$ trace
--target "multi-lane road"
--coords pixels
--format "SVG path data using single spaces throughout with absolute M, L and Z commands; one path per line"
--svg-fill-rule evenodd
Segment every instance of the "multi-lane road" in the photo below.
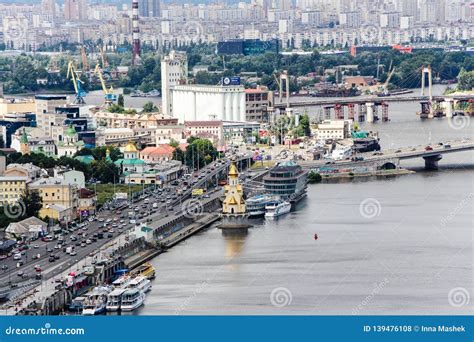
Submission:
M 10 284 L 20 284 L 35 278 L 38 273 L 34 266 L 39 266 L 43 282 L 68 270 L 73 270 L 78 261 L 89 258 L 91 263 L 98 251 L 107 247 L 108 243 L 127 232 L 137 224 L 144 222 L 155 222 L 160 219 L 174 215 L 178 215 L 187 209 L 182 207 L 183 203 L 191 196 L 193 188 L 206 188 L 209 183 L 211 188 L 217 185 L 217 175 L 227 169 L 229 165 L 229 160 L 218 160 L 197 171 L 162 188 L 146 188 L 138 200 L 130 204 L 126 202 L 119 207 L 107 209 L 102 209 L 92 218 L 70 227 L 69 232 L 62 235 L 64 241 L 61 245 L 58 239 L 48 242 L 37 240 L 28 242 L 29 248 L 21 252 L 21 260 L 14 260 L 13 255 L 0 261 L 0 288 L 4 288 Z M 66 248 L 74 245 L 75 255 L 66 254 Z M 133 218 L 129 218 L 129 212 L 134 212 Z M 56 255 L 56 259 L 52 261 L 51 254 Z M 98 233 L 103 233 L 103 238 L 99 238 Z

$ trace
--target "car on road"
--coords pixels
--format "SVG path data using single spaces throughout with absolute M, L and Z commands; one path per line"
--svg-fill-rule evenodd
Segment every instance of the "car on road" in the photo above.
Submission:
M 25 275 L 23 271 L 19 271 L 17 274 L 18 277 L 23 277 Z
M 40 265 L 38 264 L 34 266 L 35 271 L 40 272 L 42 271 L 42 269 Z
M 445 143 L 444 148 L 451 148 L 451 145 L 450 144 L 446 144 Z
M 86 242 L 86 244 L 90 244 L 93 242 L 89 239 L 87 239 Z
M 425 151 L 431 151 L 434 149 L 430 146 L 426 146 L 425 149 Z
M 78 254 L 77 253 L 75 250 L 72 250 L 69 254 L 70 256 L 74 256 Z
M 8 268 L 9 267 L 5 264 L 4 263 L 1 267 L 2 270 L 7 270 Z
M 13 257 L 13 260 L 21 260 L 22 256 L 21 253 L 15 253 Z
M 80 246 L 82 247 L 86 247 L 86 243 L 82 242 Z
M 54 262 L 56 259 L 54 255 L 50 255 L 48 260 L 50 261 L 48 262 Z
M 34 249 L 38 249 L 39 247 L 38 243 L 37 245 L 36 243 L 33 247 Z

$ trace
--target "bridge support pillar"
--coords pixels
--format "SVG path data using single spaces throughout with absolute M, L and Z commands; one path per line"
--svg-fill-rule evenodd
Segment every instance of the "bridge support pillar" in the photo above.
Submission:
M 330 120 L 331 118 L 331 112 L 332 106 L 326 106 L 323 108 L 324 112 L 324 117 L 326 120 Z
M 388 103 L 384 103 L 386 102 L 382 103 L 382 122 L 387 122 L 389 121 L 388 110 L 389 106 Z
M 433 155 L 435 156 L 431 156 L 423 157 L 423 158 L 425 161 L 425 169 L 428 170 L 438 170 L 438 163 L 442 158 L 442 156 L 440 155 Z
M 368 102 L 367 104 L 366 102 L 367 116 L 367 122 L 369 123 L 373 123 L 374 121 L 374 103 L 370 102 Z
M 358 121 L 361 122 L 365 122 L 366 116 L 366 106 L 363 104 L 359 104 L 358 113 Z
M 350 120 L 354 120 L 355 114 L 355 107 L 353 103 L 349 103 L 348 106 L 348 119 Z
M 450 98 L 445 98 L 444 102 L 445 110 L 445 116 L 448 118 L 452 118 L 453 116 L 453 100 Z

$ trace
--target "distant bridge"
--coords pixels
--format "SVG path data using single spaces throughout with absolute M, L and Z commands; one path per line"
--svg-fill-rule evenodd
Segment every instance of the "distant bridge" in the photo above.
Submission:
M 399 95 L 397 96 L 387 96 L 383 97 L 373 96 L 343 97 L 339 98 L 337 97 L 328 99 L 326 98 L 322 99 L 316 98 L 310 100 L 298 101 L 290 101 L 289 106 L 290 108 L 332 105 L 338 104 L 343 105 L 351 104 L 355 105 L 359 104 L 362 105 L 368 103 L 383 103 L 396 102 L 415 102 L 430 101 L 430 96 L 405 96 Z M 444 96 L 433 96 L 431 99 L 432 102 L 443 102 L 447 99 L 450 99 L 458 101 L 465 101 L 474 100 L 474 95 L 446 95 Z M 280 102 L 273 105 L 274 108 L 283 109 L 288 107 L 287 102 Z
M 357 161 L 346 160 L 338 161 L 319 160 L 315 161 L 302 161 L 298 163 L 306 168 L 315 169 L 331 172 L 331 170 L 346 169 L 357 167 L 371 167 L 377 169 L 389 169 L 398 167 L 400 160 L 411 159 L 420 157 L 424 159 L 426 169 L 434 170 L 438 168 L 438 161 L 442 159 L 443 154 L 474 150 L 474 139 L 462 139 L 464 140 L 446 141 L 442 145 L 438 144 L 412 147 L 387 150 L 383 152 L 366 153 L 357 155 L 363 157 L 363 160 Z

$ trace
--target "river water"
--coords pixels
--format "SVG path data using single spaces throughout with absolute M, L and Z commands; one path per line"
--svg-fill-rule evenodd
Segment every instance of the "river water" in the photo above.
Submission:
M 298 204 L 297 210 L 277 220 L 257 220 L 247 234 L 227 236 L 215 227 L 210 227 L 152 260 L 158 274 L 144 306 L 136 313 L 140 315 L 173 314 L 404 314 L 472 314 L 473 265 L 473 151 L 444 155 L 440 163 L 440 170 L 429 172 L 423 170 L 424 160 L 412 160 L 403 164 L 418 173 L 393 178 L 361 179 L 310 185 L 307 198 Z M 474 136 L 473 123 L 468 120 L 449 125 L 447 119 L 420 120 L 415 114 L 419 104 L 409 103 L 390 104 L 390 123 L 362 124 L 362 129 L 378 130 L 383 148 L 434 143 L 447 140 Z

